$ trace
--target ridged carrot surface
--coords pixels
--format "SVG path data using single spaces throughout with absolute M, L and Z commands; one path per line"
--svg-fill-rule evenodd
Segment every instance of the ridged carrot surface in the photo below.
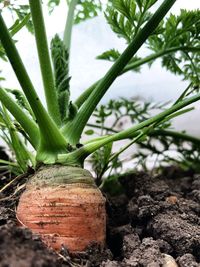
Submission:
M 21 196 L 17 210 L 17 216 L 20 223 L 31 229 L 34 233 L 39 233 L 46 244 L 54 249 L 59 250 L 63 244 L 71 252 L 79 252 L 85 250 L 87 246 L 94 242 L 103 246 L 105 242 L 105 227 L 106 221 L 105 204 L 105 200 L 100 191 L 93 183 L 84 182 L 88 177 L 84 176 L 83 179 L 79 179 L 77 183 L 66 183 L 67 175 L 63 167 L 61 166 L 56 166 L 51 170 L 50 179 L 46 178 L 46 169 L 40 170 L 36 177 L 33 177 L 26 190 Z M 75 171 L 76 169 L 71 167 L 71 171 Z M 89 175 L 88 171 L 82 173 Z M 55 172 L 57 178 L 55 178 Z M 55 179 L 53 183 L 53 178 Z

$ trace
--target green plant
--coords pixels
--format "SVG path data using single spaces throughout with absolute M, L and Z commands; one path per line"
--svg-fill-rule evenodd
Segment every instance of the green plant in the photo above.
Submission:
M 200 93 L 179 100 L 172 106 L 158 114 L 142 121 L 123 131 L 91 140 L 84 145 L 80 144 L 81 136 L 88 121 L 99 102 L 117 77 L 127 71 L 140 66 L 145 63 L 150 62 L 154 59 L 176 51 L 199 52 L 199 47 L 177 46 L 154 54 L 144 59 L 134 57 L 137 52 L 143 44 L 164 30 L 162 20 L 176 0 L 164 0 L 154 14 L 149 13 L 150 8 L 158 1 L 154 0 L 146 1 L 114 0 L 110 2 L 109 12 L 106 16 L 112 26 L 115 27 L 115 17 L 119 18 L 120 34 L 125 33 L 128 45 L 124 52 L 119 55 L 105 76 L 84 92 L 73 104 L 70 100 L 70 79 L 68 73 L 69 65 L 70 41 L 75 9 L 79 2 L 75 0 L 69 1 L 69 10 L 63 40 L 56 35 L 51 44 L 52 66 L 47 41 L 45 27 L 40 0 L 29 0 L 29 4 L 35 36 L 47 107 L 46 110 L 40 100 L 20 56 L 10 33 L 1 14 L 0 18 L 0 37 L 1 43 L 18 79 L 24 93 L 22 106 L 15 102 L 6 90 L 1 88 L 0 97 L 5 118 L 4 122 L 8 130 L 13 143 L 18 147 L 14 149 L 23 172 L 29 161 L 36 167 L 42 165 L 33 177 L 22 196 L 19 203 L 17 214 L 20 221 L 42 235 L 45 242 L 57 248 L 64 243 L 73 251 L 83 250 L 93 239 L 103 245 L 105 238 L 105 216 L 104 201 L 98 190 L 94 191 L 94 183 L 89 173 L 82 168 L 86 158 L 98 149 L 119 140 L 132 138 L 131 145 L 170 119 L 187 111 L 182 109 L 200 99 Z M 18 135 L 19 129 L 36 151 L 34 158 L 21 143 Z M 17 122 L 17 129 L 8 114 L 10 112 Z M 120 15 L 112 14 L 112 7 L 116 8 Z M 134 29 L 130 29 L 129 20 L 133 20 Z M 70 223 L 79 226 L 72 231 Z M 135 23 L 136 11 L 141 15 Z M 83 230 L 79 231 L 80 220 L 83 224 Z M 69 225 L 69 229 L 64 229 L 62 224 Z M 99 233 L 95 232 L 97 223 L 99 227 Z M 74 199 L 81 201 L 75 204 Z M 59 234 L 55 237 L 51 233 Z M 52 216 L 52 210 L 56 211 Z
M 199 149 L 200 139 L 184 132 L 178 132 L 174 130 L 171 121 L 168 120 L 154 128 L 151 129 L 146 136 L 136 141 L 137 147 L 131 152 L 129 152 L 129 157 L 120 157 L 120 154 L 124 152 L 132 143 L 132 141 L 127 141 L 127 144 L 117 153 L 113 153 L 113 143 L 105 146 L 93 153 L 89 159 L 93 169 L 95 171 L 97 183 L 101 185 L 103 176 L 107 172 L 106 178 L 110 176 L 110 174 L 117 176 L 123 171 L 127 171 L 123 164 L 130 163 L 135 169 L 148 171 L 149 167 L 150 159 L 154 158 L 154 164 L 152 165 L 159 167 L 171 164 L 178 164 L 181 168 L 188 169 L 194 169 L 197 173 L 199 170 Z M 142 100 L 121 98 L 122 99 L 110 100 L 106 105 L 102 105 L 97 108 L 93 114 L 93 123 L 87 123 L 88 128 L 86 129 L 85 134 L 102 136 L 116 133 L 125 128 L 127 124 L 134 123 L 139 123 L 151 117 L 151 114 L 166 109 L 170 103 L 164 103 L 156 104 L 149 102 L 143 102 Z M 193 107 L 186 109 L 185 112 L 189 112 L 193 110 Z M 186 89 L 190 89 L 190 95 L 194 90 L 194 88 L 189 87 Z

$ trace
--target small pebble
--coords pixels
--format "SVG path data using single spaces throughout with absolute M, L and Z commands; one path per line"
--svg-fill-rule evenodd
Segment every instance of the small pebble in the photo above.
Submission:
M 162 254 L 164 258 L 164 262 L 163 267 L 178 267 L 178 266 L 174 258 L 171 256 L 167 254 Z
M 166 198 L 166 202 L 170 203 L 171 204 L 177 204 L 178 202 L 178 198 L 175 196 L 170 196 Z

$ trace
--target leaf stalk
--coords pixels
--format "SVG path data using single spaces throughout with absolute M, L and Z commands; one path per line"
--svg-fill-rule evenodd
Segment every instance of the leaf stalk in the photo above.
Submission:
M 68 11 L 66 23 L 64 31 L 64 35 L 63 39 L 65 46 L 69 53 L 70 53 L 71 42 L 72 30 L 74 19 L 74 13 L 76 6 L 78 2 L 78 0 L 71 0 L 68 7 Z
M 31 14 L 34 26 L 35 36 L 40 66 L 43 82 L 45 93 L 46 100 L 49 114 L 50 114 L 51 118 L 55 121 L 57 125 L 61 125 L 61 120 L 59 111 L 58 102 L 54 100 L 57 99 L 57 95 L 55 85 L 53 73 L 51 63 L 48 46 L 46 32 L 45 27 L 42 10 L 41 4 L 41 0 L 29 0 L 30 7 L 31 11 Z
M 103 137 L 96 141 L 90 142 L 78 150 L 68 154 L 69 155 L 61 155 L 57 158 L 61 161 L 59 162 L 68 161 L 72 163 L 77 162 L 82 165 L 86 157 L 101 147 L 111 142 L 113 142 L 125 139 L 131 138 L 136 133 L 140 130 L 151 125 L 161 121 L 164 120 L 162 119 L 167 120 L 167 117 L 173 116 L 175 112 L 199 100 L 200 100 L 200 93 L 199 93 L 194 96 L 184 100 L 174 105 L 168 109 L 156 115 L 151 118 L 144 121 L 134 126 L 115 134 L 107 136 L 104 139 Z
M 38 142 L 40 146 L 39 152 L 50 151 L 54 153 L 57 151 L 66 151 L 66 147 L 67 143 L 64 137 L 60 132 L 58 128 L 54 122 L 48 114 L 44 108 L 36 92 L 28 74 L 25 68 L 20 56 L 12 39 L 2 17 L 0 13 L 0 29 L 1 27 L 0 35 L 0 39 L 5 50 L 8 58 L 14 70 L 19 82 L 30 105 L 35 115 L 38 125 L 39 125 L 40 135 Z M 13 116 L 19 117 L 19 109 L 17 110 L 15 105 L 15 110 L 13 110 Z M 12 104 L 7 97 L 7 104 L 3 102 L 5 106 L 10 106 L 10 110 Z M 28 132 L 30 135 L 30 130 Z
M 124 74 L 129 71 L 134 70 L 134 69 L 139 67 L 156 59 L 175 52 L 181 51 L 196 52 L 200 52 L 200 47 L 194 47 L 184 46 L 182 47 L 173 47 L 157 52 L 150 55 L 142 59 L 140 59 L 134 62 L 130 63 L 124 68 L 120 74 L 120 75 Z M 75 103 L 78 108 L 80 108 L 87 99 L 92 92 L 100 82 L 103 79 L 100 79 L 83 92 L 76 100 Z

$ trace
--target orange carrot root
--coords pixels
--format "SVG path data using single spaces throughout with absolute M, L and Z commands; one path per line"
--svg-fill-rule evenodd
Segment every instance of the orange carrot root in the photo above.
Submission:
M 17 217 L 21 223 L 31 229 L 34 233 L 39 233 L 46 244 L 56 250 L 60 250 L 61 246 L 65 246 L 71 252 L 80 252 L 85 250 L 87 246 L 94 242 L 102 246 L 105 244 L 105 227 L 106 221 L 105 204 L 105 200 L 99 189 L 94 186 L 94 184 L 91 185 L 83 183 L 71 183 L 73 184 L 60 183 L 56 185 L 39 184 L 30 183 L 27 187 L 26 191 L 21 196 L 17 210 Z

